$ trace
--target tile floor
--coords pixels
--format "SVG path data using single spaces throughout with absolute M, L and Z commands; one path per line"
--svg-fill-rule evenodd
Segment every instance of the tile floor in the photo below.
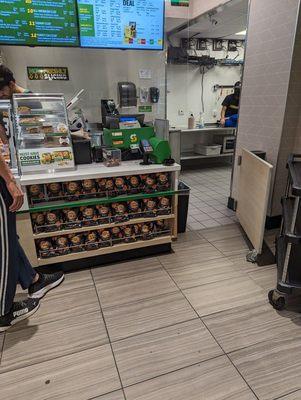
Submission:
M 173 245 L 173 253 L 68 274 L 64 283 L 43 300 L 40 310 L 31 319 L 16 326 L 0 338 L 0 399 L 6 400 L 232 400 L 301 400 L 301 315 L 292 311 L 276 312 L 267 302 L 267 291 L 276 285 L 276 266 L 261 267 L 245 262 L 247 249 L 238 224 L 223 224 L 216 219 L 218 226 L 197 230 L 193 229 L 182 235 Z M 193 173 L 187 173 L 187 183 L 203 178 Z M 194 203 L 192 208 L 203 207 L 203 200 Z
M 227 208 L 227 203 L 230 192 L 231 168 L 230 166 L 222 166 L 199 170 L 187 170 L 182 172 L 181 178 L 187 185 L 191 187 L 189 213 L 187 224 L 188 230 L 198 230 L 206 228 L 231 224 L 237 220 L 234 212 Z

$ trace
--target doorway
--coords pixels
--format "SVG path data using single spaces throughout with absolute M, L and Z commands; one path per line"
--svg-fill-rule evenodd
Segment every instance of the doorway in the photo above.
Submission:
M 231 0 L 202 15 L 191 16 L 185 20 L 179 20 L 177 24 L 167 21 L 167 29 L 171 27 L 167 34 L 168 44 L 167 85 L 167 118 L 170 123 L 170 139 L 175 159 L 181 163 L 182 169 L 181 179 L 191 188 L 191 192 L 188 222 L 188 230 L 194 230 L 231 224 L 237 221 L 235 212 L 228 208 L 236 138 L 236 129 L 235 122 L 229 126 L 221 125 L 221 113 L 223 105 L 227 104 L 226 99 L 232 96 L 237 84 L 242 81 L 249 6 L 249 0 Z

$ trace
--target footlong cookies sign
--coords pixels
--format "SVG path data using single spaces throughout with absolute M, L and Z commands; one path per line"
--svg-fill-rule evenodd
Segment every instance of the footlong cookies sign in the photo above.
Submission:
M 74 167 L 73 152 L 71 147 L 69 148 L 67 147 L 63 149 L 61 148 L 45 148 L 26 150 L 21 148 L 18 153 L 20 166 L 23 173 L 26 172 L 45 171 L 49 170 L 68 169 Z

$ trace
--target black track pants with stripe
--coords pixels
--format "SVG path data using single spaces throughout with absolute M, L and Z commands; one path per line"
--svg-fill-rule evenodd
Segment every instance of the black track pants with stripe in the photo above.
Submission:
M 35 275 L 35 272 L 27 258 L 19 242 L 16 230 L 16 214 L 9 212 L 9 207 L 12 202 L 12 199 L 2 178 L 0 178 L 0 316 L 2 316 L 9 312 L 12 306 L 17 284 L 19 282 L 24 290 L 28 288 L 32 282 Z

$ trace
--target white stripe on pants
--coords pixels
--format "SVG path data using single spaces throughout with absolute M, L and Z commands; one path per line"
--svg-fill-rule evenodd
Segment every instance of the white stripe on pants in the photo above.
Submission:
M 1 249 L 1 265 L 0 288 L 0 315 L 5 315 L 5 306 L 7 285 L 8 275 L 9 253 L 8 231 L 7 220 L 7 208 L 0 192 L 0 225 L 1 241 L 0 239 L 1 246 L 0 251 Z

